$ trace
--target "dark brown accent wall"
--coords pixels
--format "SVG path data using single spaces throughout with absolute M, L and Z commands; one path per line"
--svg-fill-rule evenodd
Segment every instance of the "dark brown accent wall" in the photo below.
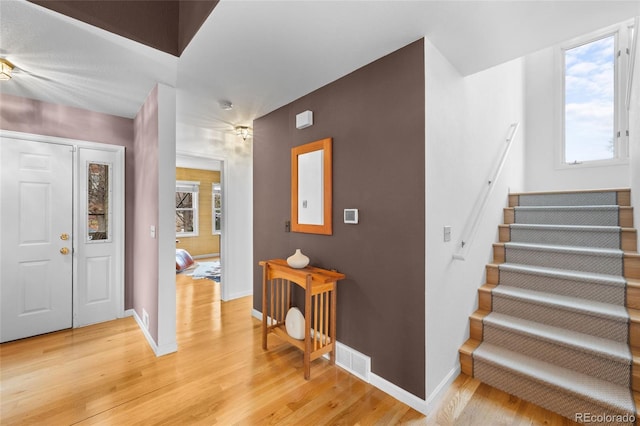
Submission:
M 33 3 L 89 24 L 179 57 L 199 28 L 217 4 L 219 0 L 138 0 L 132 1 L 112 0 L 106 1 L 84 0 L 28 0 Z
M 297 247 L 310 257 L 312 265 L 335 269 L 346 274 L 347 279 L 339 283 L 337 340 L 371 357 L 373 373 L 420 397 L 425 399 L 425 91 L 424 40 L 419 40 L 254 121 L 254 169 L 253 173 L 254 215 L 254 309 L 261 310 L 261 269 L 257 264 L 259 260 L 289 257 Z M 333 137 L 333 235 L 329 236 L 285 232 L 285 221 L 290 220 L 290 151 L 292 147 L 327 137 Z M 306 110 L 313 110 L 314 126 L 301 130 L 295 129 L 295 115 Z M 344 225 L 342 218 L 344 208 L 359 208 L 360 224 Z

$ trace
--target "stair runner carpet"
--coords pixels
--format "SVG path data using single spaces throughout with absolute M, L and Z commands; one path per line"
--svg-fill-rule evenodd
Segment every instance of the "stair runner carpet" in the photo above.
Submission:
M 556 412 L 572 420 L 580 420 L 582 415 L 594 415 L 605 423 L 633 420 L 636 410 L 631 389 L 632 356 L 629 347 L 629 318 L 625 305 L 626 282 L 623 276 L 623 253 L 621 249 L 616 192 L 519 195 L 519 206 L 514 208 L 514 224 L 510 225 L 510 242 L 505 243 L 505 262 L 499 265 L 499 283 L 492 291 L 492 310 L 483 320 L 483 340 L 473 353 L 473 375 L 481 381 Z

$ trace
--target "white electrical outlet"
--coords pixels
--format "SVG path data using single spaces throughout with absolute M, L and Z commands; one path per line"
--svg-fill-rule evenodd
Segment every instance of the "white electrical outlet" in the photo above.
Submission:
M 149 316 L 145 309 L 143 307 L 142 312 L 142 321 L 144 326 L 148 331 L 149 327 Z

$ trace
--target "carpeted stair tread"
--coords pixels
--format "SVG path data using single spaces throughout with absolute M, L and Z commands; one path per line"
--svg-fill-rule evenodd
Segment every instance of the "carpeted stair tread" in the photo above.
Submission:
M 520 206 L 514 207 L 514 223 L 535 224 L 577 225 L 590 226 L 615 226 L 619 225 L 619 206 L 615 205 L 592 205 L 588 206 Z
M 531 224 L 516 223 L 508 225 L 513 229 L 547 230 L 562 231 L 574 231 L 607 232 L 621 232 L 622 227 L 616 225 L 612 226 L 608 225 L 580 225 L 558 224 Z
M 575 206 L 559 205 L 552 205 L 550 206 L 515 206 L 514 209 L 522 211 L 583 211 L 587 210 L 608 211 L 615 211 L 619 210 L 619 205 L 579 205 Z
M 534 291 L 503 285 L 499 285 L 492 291 L 493 297 L 502 297 L 525 300 L 529 303 L 549 306 L 558 309 L 566 310 L 613 320 L 627 323 L 628 317 L 627 312 L 625 307 L 582 299 Z
M 499 270 L 497 280 L 500 284 L 542 292 L 586 299 L 604 303 L 616 304 L 623 306 L 626 300 L 626 280 L 620 276 L 577 271 L 539 266 L 510 263 L 504 263 L 494 266 Z
M 635 407 L 632 395 L 629 388 L 561 367 L 518 353 L 500 347 L 483 341 L 473 353 L 474 363 L 478 361 L 492 365 L 499 369 L 529 380 L 540 383 L 552 388 L 566 392 L 598 405 L 602 405 L 621 413 L 635 413 Z M 482 376 L 477 379 L 484 381 Z
M 626 279 L 618 275 L 603 274 L 562 269 L 531 265 L 526 265 L 511 263 L 504 263 L 496 266 L 499 271 L 497 280 L 500 284 L 542 292 L 580 298 L 600 302 L 624 306 L 626 301 Z
M 636 255 L 637 233 L 633 227 L 629 189 L 598 189 L 589 191 L 561 191 L 509 194 L 509 207 L 504 210 L 504 225 L 499 226 L 499 242 L 493 245 L 494 264 L 487 267 L 487 284 L 480 289 L 479 302 L 484 314 L 470 319 L 471 335 L 480 342 L 473 352 L 463 354 L 466 368 L 479 380 L 572 419 L 579 413 L 596 413 L 604 415 L 637 416 L 633 388 L 640 388 L 640 350 L 632 352 L 629 341 L 638 342 L 640 307 L 640 264 Z
M 511 331 L 520 334 L 524 334 L 562 346 L 584 352 L 588 352 L 601 357 L 624 363 L 631 364 L 632 357 L 626 342 L 620 342 L 570 330 L 558 327 L 555 327 L 495 312 L 492 312 L 483 319 L 485 326 L 489 325 Z
M 524 206 L 552 206 L 563 205 L 567 206 L 590 205 L 613 205 L 618 204 L 617 195 L 617 191 L 599 191 L 597 192 L 573 192 L 541 193 L 527 193 L 519 194 L 519 205 Z
M 503 244 L 508 248 L 519 249 L 524 249 L 536 251 L 553 252 L 575 254 L 589 256 L 597 256 L 618 258 L 622 258 L 624 254 L 623 250 L 618 249 L 604 248 L 556 245 L 523 243 L 515 242 L 507 242 Z
M 539 244 L 507 242 L 504 245 L 505 262 L 566 269 L 571 270 L 616 275 L 622 275 L 624 252 L 619 249 Z
M 574 271 L 557 268 L 551 268 L 539 266 L 509 263 L 497 264 L 498 270 L 505 271 L 518 272 L 520 273 L 541 276 L 559 278 L 569 280 L 594 282 L 614 287 L 624 287 L 626 283 L 626 279 L 618 275 L 603 274 L 597 273 L 578 271 Z
M 530 224 L 515 223 L 510 225 L 509 233 L 511 242 L 519 242 L 539 244 L 548 244 L 568 246 L 596 247 L 611 248 L 620 248 L 622 227 L 616 226 L 596 226 L 574 225 Z

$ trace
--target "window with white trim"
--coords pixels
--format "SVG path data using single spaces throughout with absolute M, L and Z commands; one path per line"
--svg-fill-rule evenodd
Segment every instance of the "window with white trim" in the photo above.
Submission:
M 629 34 L 634 25 L 625 23 L 573 41 L 562 46 L 563 76 L 563 130 L 562 138 L 563 144 L 563 163 L 573 165 L 584 164 L 611 163 L 628 159 L 628 114 L 625 102 L 629 70 Z
M 221 234 L 222 207 L 222 201 L 221 184 L 213 182 L 212 185 L 212 234 Z
M 176 236 L 198 236 L 198 198 L 200 182 L 186 181 L 176 181 L 175 201 L 176 211 L 175 215 L 176 231 Z

